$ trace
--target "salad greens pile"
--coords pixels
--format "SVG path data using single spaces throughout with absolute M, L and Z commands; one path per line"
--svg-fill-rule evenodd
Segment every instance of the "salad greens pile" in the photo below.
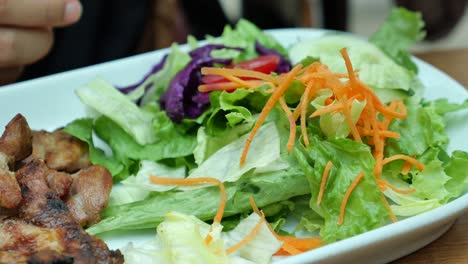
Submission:
M 177 247 L 190 248 L 189 253 L 161 251 L 161 255 L 153 250 L 129 247 L 125 251 L 134 262 L 145 257 L 186 260 L 197 255 L 207 263 L 218 263 L 228 255 L 212 257 L 212 252 L 220 250 L 252 228 L 250 195 L 263 211 L 269 223 L 280 233 L 287 217 L 293 216 L 300 222 L 294 231 L 305 230 L 319 235 L 326 244 L 362 233 L 390 223 L 389 209 L 382 198 L 386 198 L 394 215 L 400 219 L 430 210 L 446 203 L 466 192 L 468 185 L 468 153 L 463 151 L 446 152 L 448 137 L 445 131 L 445 116 L 451 112 L 468 108 L 468 104 L 453 104 L 444 99 L 429 102 L 422 98 L 422 86 L 417 76 L 417 66 L 410 60 L 409 46 L 424 37 L 423 24 L 420 15 L 401 8 L 393 9 L 387 20 L 368 41 L 343 33 L 329 33 L 317 39 L 301 41 L 286 49 L 277 41 L 246 20 L 240 20 L 234 28 L 227 26 L 220 38 L 207 37 L 207 42 L 199 43 L 191 38 L 188 52 L 174 43 L 167 55 L 137 84 L 119 89 L 101 79 L 95 80 L 75 92 L 85 104 L 96 112 L 95 117 L 74 120 L 64 130 L 88 143 L 92 162 L 107 167 L 115 178 L 109 206 L 103 212 L 101 222 L 88 228 L 88 232 L 95 234 L 116 230 L 126 230 L 158 227 L 158 240 L 148 247 L 155 249 Z M 310 144 L 303 144 L 299 135 L 291 153 L 286 150 L 290 130 L 288 118 L 278 105 L 273 108 L 253 141 L 245 165 L 240 169 L 239 162 L 246 139 L 270 95 L 269 86 L 229 91 L 200 92 L 197 87 L 204 82 L 200 69 L 207 66 L 224 67 L 261 56 L 275 54 L 281 61 L 271 75 L 287 72 L 298 63 L 305 65 L 318 61 L 329 67 L 332 72 L 347 72 L 340 50 L 343 46 L 347 48 L 353 67 L 358 70 L 359 79 L 371 88 L 385 104 L 400 99 L 408 109 L 406 119 L 393 119 L 388 129 L 400 134 L 400 138 L 389 138 L 385 144 L 384 157 L 402 154 L 412 157 L 425 165 L 423 171 L 411 166 L 404 174 L 405 160 L 397 160 L 384 165 L 381 177 L 396 188 L 381 188 L 373 176 L 376 161 L 373 156 L 373 147 L 351 139 L 349 127 L 342 113 L 330 113 L 308 120 L 307 127 Z M 225 184 L 227 199 L 223 222 L 224 229 L 216 234 L 226 241 L 209 250 L 195 242 L 208 233 L 209 223 L 216 214 L 221 190 L 215 186 L 167 186 L 150 183 L 150 175 L 177 178 L 215 177 Z M 292 81 L 284 97 L 288 106 L 295 110 L 306 87 L 300 83 Z M 346 206 L 344 222 L 339 223 L 340 205 L 349 186 L 361 171 L 365 175 L 352 193 Z M 308 108 L 308 114 L 326 106 L 331 91 L 323 88 L 315 94 Z M 321 203 L 316 203 L 325 166 L 330 160 L 333 164 Z M 251 246 L 261 263 L 268 262 L 279 246 L 268 249 Z M 350 109 L 355 123 L 361 114 L 366 102 L 354 101 Z M 255 261 L 247 251 L 230 256 L 245 261 Z M 415 192 L 405 193 L 398 191 L 410 189 Z

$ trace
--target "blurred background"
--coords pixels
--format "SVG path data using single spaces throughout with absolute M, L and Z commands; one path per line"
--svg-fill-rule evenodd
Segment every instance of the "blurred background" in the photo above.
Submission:
M 188 34 L 202 40 L 206 35 L 219 36 L 227 23 L 233 25 L 241 18 L 246 18 L 262 29 L 303 27 L 332 29 L 352 32 L 364 36 L 370 36 L 385 19 L 394 5 L 401 5 L 411 10 L 420 11 L 426 23 L 427 36 L 425 41 L 417 44 L 413 49 L 415 54 L 425 54 L 424 59 L 433 64 L 437 58 L 444 57 L 443 63 L 457 71 L 462 76 L 468 76 L 462 72 L 468 60 L 468 16 L 466 10 L 468 0 L 284 0 L 140 0 L 136 1 L 120 0 L 80 0 L 84 11 L 79 22 L 71 26 L 54 30 L 55 43 L 52 49 L 47 56 L 24 70 L 21 80 L 25 80 L 120 58 L 169 46 L 174 42 L 186 43 Z M 437 51 L 458 50 L 456 54 L 438 54 Z M 435 65 L 444 70 L 445 65 Z M 430 57 L 425 56 L 430 51 Z
M 218 0 L 230 21 L 235 21 L 241 17 L 245 17 L 253 21 L 262 28 L 293 27 L 306 27 L 334 29 L 348 31 L 364 36 L 370 36 L 385 19 L 391 8 L 397 5 L 402 5 L 410 9 L 421 11 L 426 22 L 428 34 L 427 40 L 417 45 L 414 50 L 418 52 L 437 49 L 447 49 L 468 47 L 468 14 L 466 10 L 467 0 L 378 0 L 297 0 L 291 1 L 271 0 L 267 1 L 231 0 Z

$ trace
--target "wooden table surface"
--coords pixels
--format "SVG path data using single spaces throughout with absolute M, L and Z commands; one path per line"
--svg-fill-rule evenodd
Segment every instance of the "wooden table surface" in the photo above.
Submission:
M 438 239 L 425 247 L 407 256 L 393 262 L 395 264 L 405 264 L 409 263 L 414 264 L 420 264 L 444 263 L 442 264 L 468 263 L 468 212 L 456 221 L 454 225 L 450 228 L 448 232 L 443 235 Z M 415 55 L 422 59 L 440 69 L 458 81 L 468 89 L 468 48 L 459 49 L 444 51 L 439 51 L 420 54 Z

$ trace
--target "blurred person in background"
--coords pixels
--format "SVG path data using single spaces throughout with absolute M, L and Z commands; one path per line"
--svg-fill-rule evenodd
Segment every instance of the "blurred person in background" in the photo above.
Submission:
M 197 37 L 202 37 L 206 34 L 217 35 L 221 34 L 224 26 L 228 22 L 217 0 L 136 0 L 32 0 L 0 0 L 0 84 L 30 79 L 133 55 L 139 53 L 169 46 L 174 41 L 184 43 L 188 34 L 192 34 Z
M 140 0 L 136 1 L 126 0 L 4 0 L 0 1 L 0 84 L 30 79 L 128 56 L 168 46 L 173 42 L 185 43 L 189 33 L 198 39 L 203 38 L 208 34 L 214 36 L 221 35 L 224 25 L 236 23 L 228 19 L 219 0 Z M 305 0 L 286 1 L 278 0 L 239 0 L 242 4 L 241 17 L 248 19 L 262 28 L 309 27 L 314 26 L 312 22 L 312 2 L 320 4 L 321 27 L 344 31 L 348 29 L 348 12 L 353 0 L 319 0 L 315 1 Z M 395 4 L 422 12 L 423 18 L 426 22 L 427 40 L 435 40 L 446 36 L 463 15 L 468 0 L 394 0 Z

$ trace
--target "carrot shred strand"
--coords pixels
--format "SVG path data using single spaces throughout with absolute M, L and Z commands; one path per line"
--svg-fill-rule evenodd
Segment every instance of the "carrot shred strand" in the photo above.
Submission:
M 397 193 L 404 194 L 410 194 L 415 192 L 417 190 L 413 189 L 407 189 L 405 190 L 399 189 L 394 186 L 387 181 L 383 180 L 379 179 L 381 180 L 378 180 L 378 184 L 380 184 L 386 187 L 388 187 L 392 190 Z
M 360 172 L 355 178 L 350 185 L 347 190 L 345 194 L 341 204 L 339 217 L 338 221 L 338 225 L 340 225 L 343 223 L 344 219 L 345 209 L 349 198 L 352 192 L 364 176 L 364 172 Z
M 286 78 L 275 90 L 268 100 L 260 114 L 259 118 L 258 118 L 247 139 L 240 159 L 240 166 L 242 167 L 245 163 L 250 146 L 253 139 L 261 126 L 265 120 L 268 114 L 273 108 L 280 98 L 284 93 L 290 84 L 294 79 L 297 72 L 302 68 L 301 63 L 292 69 L 288 74 Z
M 398 221 L 393 212 L 393 211 L 390 206 L 388 202 L 383 193 L 381 194 L 381 198 L 389 214 L 389 216 L 394 223 Z
M 249 234 L 236 244 L 226 250 L 226 254 L 228 254 L 229 255 L 238 250 L 253 239 L 256 234 L 258 233 L 261 228 L 263 223 L 264 223 L 265 219 L 264 217 L 260 217 L 260 219 L 258 222 Z
M 275 76 L 256 72 L 251 70 L 236 69 L 202 68 L 202 74 L 211 74 L 223 76 L 231 82 L 216 84 L 208 84 L 199 86 L 199 91 L 229 90 L 241 88 L 254 89 L 266 84 L 270 86 L 269 92 L 271 94 L 261 112 L 245 143 L 240 160 L 241 168 L 246 161 L 251 143 L 269 113 L 278 103 L 288 118 L 290 128 L 290 132 L 286 148 L 288 152 L 293 150 L 296 139 L 297 128 L 296 121 L 300 118 L 301 139 L 306 147 L 310 144 L 306 120 L 308 106 L 313 98 L 314 93 L 320 89 L 326 88 L 332 90 L 332 95 L 326 99 L 324 107 L 314 111 L 308 118 L 315 118 L 324 114 L 337 112 L 342 113 L 350 130 L 349 137 L 358 142 L 365 142 L 370 146 L 375 162 L 373 174 L 379 189 L 382 193 L 389 188 L 400 194 L 412 194 L 413 189 L 401 190 L 387 182 L 380 179 L 384 165 L 399 159 L 406 161 L 401 172 L 406 175 L 413 166 L 422 171 L 426 166 L 414 158 L 401 154 L 385 158 L 384 153 L 387 139 L 400 139 L 400 134 L 389 129 L 391 122 L 395 119 L 404 119 L 407 115 L 407 109 L 403 101 L 399 100 L 384 104 L 371 88 L 359 80 L 358 72 L 353 67 L 346 48 L 342 48 L 340 52 L 343 58 L 347 70 L 346 74 L 333 72 L 326 66 L 317 61 L 306 67 L 298 65 L 289 72 Z M 284 94 L 294 79 L 301 82 L 305 88 L 295 109 L 291 110 L 285 101 Z M 346 205 L 352 192 L 364 175 L 364 173 L 359 173 L 347 190 L 341 204 L 339 220 L 339 224 L 343 224 Z M 326 166 L 322 176 L 316 204 L 320 205 L 323 198 L 328 177 L 332 166 L 330 161 Z M 355 102 L 365 103 L 360 115 L 356 121 L 351 114 L 352 107 Z M 281 250 L 284 254 L 298 253 L 302 250 L 286 243 Z M 392 221 L 397 221 L 386 199 L 382 196 Z M 241 78 L 250 78 L 245 81 Z M 257 207 L 256 212 L 261 214 Z
M 279 100 L 280 105 L 283 110 L 286 114 L 289 121 L 290 131 L 290 132 L 287 145 L 287 151 L 290 152 L 291 152 L 294 146 L 296 135 L 296 124 L 291 111 L 287 105 L 284 99 L 284 97 L 281 97 Z
M 396 154 L 383 160 L 383 165 L 384 165 L 396 160 L 405 160 L 405 161 L 410 163 L 414 166 L 419 170 L 421 171 L 424 170 L 425 166 L 424 164 L 418 161 L 414 158 L 406 155 L 400 154 Z
M 327 180 L 332 166 L 333 165 L 331 161 L 328 161 L 326 165 L 322 176 L 321 181 L 319 192 L 317 198 L 316 204 L 319 205 L 321 203 Z

